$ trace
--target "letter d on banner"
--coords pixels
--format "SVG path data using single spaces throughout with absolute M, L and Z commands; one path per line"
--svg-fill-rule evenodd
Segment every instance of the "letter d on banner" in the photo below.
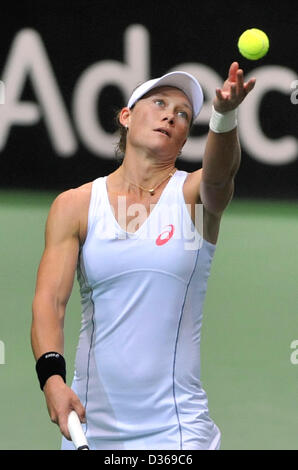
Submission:
M 4 82 L 0 81 L 0 104 L 5 104 L 5 86 Z
M 97 106 L 98 98 L 103 88 L 109 85 L 113 85 L 119 88 L 123 92 L 126 103 L 135 86 L 148 79 L 149 49 L 149 35 L 146 29 L 141 25 L 132 25 L 125 30 L 124 41 L 124 63 L 112 60 L 101 61 L 89 67 L 82 75 L 77 83 L 74 91 L 73 108 L 77 128 L 84 143 L 92 153 L 109 157 L 114 159 L 115 135 L 106 132 L 98 121 Z M 111 103 L 112 108 L 115 103 Z

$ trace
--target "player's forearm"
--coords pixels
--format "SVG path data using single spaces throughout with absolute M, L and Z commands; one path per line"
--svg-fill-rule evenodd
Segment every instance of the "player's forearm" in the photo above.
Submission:
M 34 300 L 32 310 L 33 315 L 31 331 L 31 341 L 33 353 L 36 359 L 47 352 L 54 351 L 63 354 L 64 348 L 63 319 L 64 313 L 62 308 L 55 308 L 50 305 L 46 305 L 38 300 Z
M 203 165 L 202 178 L 205 184 L 210 186 L 221 187 L 225 186 L 235 175 L 239 167 L 241 158 L 241 151 L 238 137 L 237 128 L 236 128 L 231 131 L 223 133 L 216 133 L 210 130 L 208 136 L 203 161 Z

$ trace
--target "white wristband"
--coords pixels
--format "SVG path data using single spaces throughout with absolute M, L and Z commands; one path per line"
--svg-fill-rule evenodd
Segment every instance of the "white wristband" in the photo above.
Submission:
M 222 113 L 217 112 L 214 107 L 213 105 L 212 107 L 212 112 L 210 120 L 209 126 L 212 131 L 216 133 L 223 133 L 228 132 L 235 128 L 237 125 L 237 110 L 238 108 L 235 109 L 222 114 Z

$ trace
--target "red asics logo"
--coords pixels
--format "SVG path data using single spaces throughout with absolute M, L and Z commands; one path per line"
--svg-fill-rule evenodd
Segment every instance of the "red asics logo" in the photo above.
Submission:
M 167 225 L 168 228 L 161 233 L 156 240 L 156 245 L 161 246 L 168 242 L 172 237 L 174 233 L 174 226 L 172 225 Z

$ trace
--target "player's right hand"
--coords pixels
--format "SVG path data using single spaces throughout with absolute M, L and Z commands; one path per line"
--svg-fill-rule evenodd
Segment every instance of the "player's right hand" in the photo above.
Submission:
M 71 388 L 67 386 L 59 375 L 54 375 L 47 380 L 43 389 L 45 396 L 48 410 L 51 421 L 59 426 L 61 433 L 69 440 L 71 440 L 67 425 L 69 413 L 74 409 L 77 413 L 82 424 L 86 422 L 85 414 L 85 410 L 78 397 Z

